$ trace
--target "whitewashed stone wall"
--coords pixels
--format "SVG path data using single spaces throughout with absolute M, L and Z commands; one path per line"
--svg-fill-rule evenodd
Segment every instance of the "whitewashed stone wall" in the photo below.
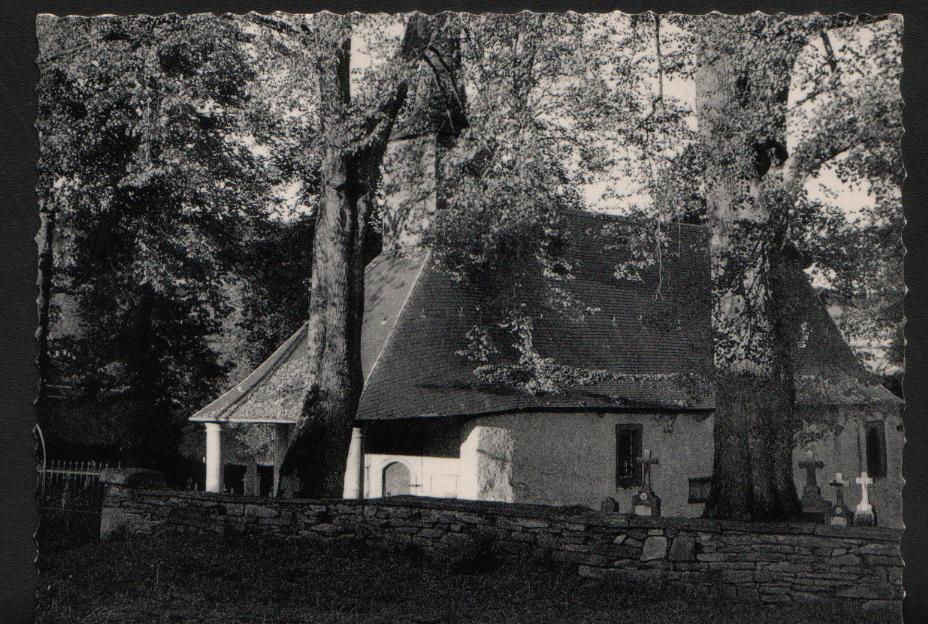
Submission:
M 460 456 L 462 480 L 460 497 L 465 499 L 504 502 L 514 502 L 512 475 L 514 456 L 514 445 L 512 431 L 507 428 L 471 424 L 465 428 L 466 436 L 461 446 Z
M 383 494 L 383 474 L 386 467 L 395 462 L 400 462 L 409 469 L 412 485 L 410 494 L 418 496 L 448 498 L 459 498 L 460 462 L 457 458 L 404 455 L 378 454 L 365 454 L 365 477 L 364 490 L 366 498 L 380 498 Z
M 653 488 L 662 500 L 663 515 L 693 517 L 701 515 L 703 504 L 689 504 L 689 478 L 711 476 L 713 459 L 713 420 L 710 415 L 700 414 L 657 415 L 653 413 L 588 413 L 553 413 L 511 414 L 481 417 L 468 424 L 466 431 L 470 443 L 472 431 L 488 431 L 497 442 L 484 444 L 487 451 L 478 455 L 486 458 L 507 457 L 505 473 L 511 481 L 511 494 L 490 499 L 534 504 L 575 505 L 597 508 L 605 496 L 613 497 L 619 502 L 621 511 L 628 511 L 637 487 L 617 488 L 615 479 L 616 445 L 615 428 L 617 424 L 639 424 L 642 428 L 642 447 L 650 450 L 660 463 L 652 468 Z M 462 464 L 462 479 L 467 479 L 465 469 Z

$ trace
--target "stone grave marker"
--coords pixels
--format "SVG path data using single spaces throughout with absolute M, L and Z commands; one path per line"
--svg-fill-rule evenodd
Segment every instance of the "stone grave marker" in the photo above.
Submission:
M 799 467 L 806 470 L 806 482 L 801 499 L 802 514 L 805 519 L 817 522 L 825 522 L 825 518 L 831 507 L 823 497 L 817 483 L 816 470 L 824 467 L 824 462 L 815 459 L 813 453 L 809 451 L 806 458 L 798 463 Z
M 642 457 L 638 460 L 642 467 L 642 483 L 637 493 L 633 496 L 631 505 L 632 505 L 633 514 L 640 516 L 655 517 L 660 517 L 660 511 L 661 503 L 660 499 L 653 491 L 651 484 L 651 466 L 660 463 L 658 458 L 652 457 L 649 449 L 645 449 L 642 454 Z

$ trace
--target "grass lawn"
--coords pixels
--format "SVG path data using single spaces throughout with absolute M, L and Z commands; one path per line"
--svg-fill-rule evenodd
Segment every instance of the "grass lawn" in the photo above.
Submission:
M 310 622 L 317 624 L 356 622 L 390 623 L 400 622 L 499 623 L 609 622 L 726 623 L 751 624 L 797 622 L 848 624 L 852 622 L 898 622 L 896 614 L 863 614 L 847 606 L 774 607 L 714 603 L 709 597 L 668 591 L 656 586 L 632 587 L 585 580 L 553 562 L 487 566 L 479 572 L 472 566 L 440 564 L 413 553 L 381 554 L 353 545 L 334 545 L 241 537 L 168 536 L 150 539 L 135 537 L 104 543 L 88 541 L 78 545 L 40 538 L 39 579 L 37 622 L 139 622 L 269 623 Z

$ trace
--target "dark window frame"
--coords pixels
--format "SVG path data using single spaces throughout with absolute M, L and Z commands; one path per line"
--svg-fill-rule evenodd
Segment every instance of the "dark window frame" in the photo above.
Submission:
M 269 497 L 273 495 L 274 470 L 274 466 L 270 464 L 257 464 L 258 480 L 258 495 L 262 497 Z
M 615 480 L 617 488 L 641 487 L 642 481 L 642 471 L 641 464 L 637 461 L 642 451 L 643 426 L 639 424 L 623 424 L 615 424 Z M 619 442 L 620 436 L 631 434 L 631 459 L 634 463 L 630 474 L 622 468 L 626 462 L 620 456 L 620 446 Z
M 872 479 L 885 478 L 887 474 L 887 454 L 885 430 L 885 422 L 882 420 L 872 420 L 865 423 L 865 433 L 864 437 L 865 445 L 865 456 L 868 475 Z M 877 449 L 871 449 L 871 433 L 875 433 L 877 438 Z
M 712 478 L 711 477 L 693 477 L 688 479 L 688 503 L 693 504 L 706 503 L 710 495 Z M 703 496 L 694 496 L 694 484 L 703 487 L 708 485 Z

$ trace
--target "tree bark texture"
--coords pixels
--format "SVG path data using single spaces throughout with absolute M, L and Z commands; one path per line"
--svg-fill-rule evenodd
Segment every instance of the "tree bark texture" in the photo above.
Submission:
M 797 424 L 792 347 L 796 332 L 790 319 L 791 295 L 781 284 L 792 259 L 786 252 L 789 217 L 793 199 L 786 171 L 786 107 L 794 48 L 757 47 L 749 33 L 724 32 L 719 36 L 710 29 L 708 42 L 724 42 L 720 45 L 706 44 L 697 75 L 697 118 L 707 156 L 705 182 L 712 237 L 713 328 L 716 377 L 715 448 L 712 492 L 706 507 L 706 516 L 745 519 L 791 518 L 800 511 L 793 480 L 792 449 Z
M 281 469 L 286 474 L 298 474 L 302 494 L 315 497 L 336 498 L 342 496 L 345 465 L 355 413 L 363 382 L 361 366 L 361 333 L 364 310 L 364 269 L 368 255 L 365 245 L 384 153 L 400 111 L 405 101 L 410 77 L 401 78 L 392 93 L 386 95 L 378 109 L 362 120 L 351 107 L 350 80 L 350 29 L 348 18 L 333 15 L 323 18 L 333 23 L 319 26 L 337 34 L 332 50 L 320 54 L 319 74 L 320 108 L 323 132 L 322 195 L 315 232 L 308 329 L 306 388 L 301 421 L 295 425 Z M 402 49 L 396 60 L 407 67 L 400 74 L 409 74 L 422 58 L 437 54 L 431 47 L 430 18 L 415 15 L 409 22 Z
M 358 196 L 360 189 L 350 154 L 353 140 L 346 122 L 350 101 L 350 29 L 339 23 L 332 26 L 343 30 L 343 36 L 335 38 L 334 49 L 322 51 L 319 66 L 320 110 L 324 135 L 322 161 L 322 199 L 316 221 L 312 264 L 311 295 L 308 319 L 306 386 L 302 419 L 294 428 L 282 468 L 285 474 L 297 473 L 301 491 L 311 496 L 334 497 L 340 494 L 353 414 L 360 394 L 361 377 L 359 348 L 351 348 L 359 343 L 358 307 L 363 305 L 363 285 L 358 285 L 359 235 L 363 222 L 359 222 Z

